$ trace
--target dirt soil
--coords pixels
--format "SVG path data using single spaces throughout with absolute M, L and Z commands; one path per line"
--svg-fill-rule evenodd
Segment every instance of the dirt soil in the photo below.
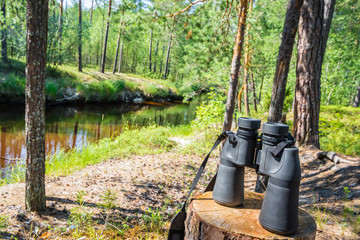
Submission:
M 112 159 L 99 164 L 87 167 L 68 176 L 46 178 L 47 211 L 43 214 L 27 213 L 24 209 L 24 197 L 25 183 L 19 183 L 0 187 L 0 215 L 9 217 L 7 227 L 0 229 L 0 239 L 34 239 L 35 235 L 50 239 L 74 239 L 72 233 L 74 227 L 69 219 L 70 212 L 79 207 L 79 201 L 83 208 L 90 212 L 93 219 L 98 220 L 97 228 L 102 230 L 107 211 L 121 219 L 126 219 L 131 229 L 136 227 L 146 214 L 150 214 L 155 209 L 161 209 L 163 217 L 167 222 L 164 227 L 168 227 L 168 221 L 184 199 L 191 183 L 202 160 L 202 157 L 181 154 L 174 151 L 161 154 L 142 156 L 131 156 L 125 159 Z M 328 160 L 319 160 L 316 156 L 317 150 L 302 149 L 300 154 L 302 165 L 302 177 L 300 193 L 300 205 L 313 215 L 318 225 L 317 239 L 360 239 L 360 235 L 353 233 L 359 230 L 360 218 L 360 164 L 335 164 Z M 216 153 L 210 160 L 203 177 L 198 185 L 198 192 L 203 190 L 216 168 Z M 247 169 L 245 177 L 246 181 L 245 186 L 247 190 L 254 191 L 256 175 L 253 169 Z M 109 191 L 116 196 L 115 207 L 111 210 L 106 210 L 103 206 L 106 201 L 103 196 Z

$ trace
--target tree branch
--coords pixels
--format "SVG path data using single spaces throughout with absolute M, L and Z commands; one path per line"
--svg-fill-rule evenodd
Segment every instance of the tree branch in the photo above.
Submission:
M 164 16 L 167 17 L 174 17 L 183 13 L 189 10 L 192 6 L 202 2 L 206 2 L 208 0 L 200 0 L 196 1 L 192 3 L 190 3 L 187 7 L 176 13 L 171 14 Z

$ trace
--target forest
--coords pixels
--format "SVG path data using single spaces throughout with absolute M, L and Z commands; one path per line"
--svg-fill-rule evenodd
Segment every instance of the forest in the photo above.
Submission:
M 241 128 L 239 117 L 255 118 L 265 122 L 286 124 L 298 147 L 301 170 L 298 205 L 309 213 L 316 225 L 316 239 L 357 239 L 360 235 L 360 108 L 360 61 L 356 54 L 360 52 L 360 1 L 356 0 L 175 0 L 0 0 L 0 35 L 1 47 L 0 70 L 0 197 L 0 238 L 11 239 L 167 239 L 172 220 L 185 200 L 202 160 L 222 131 L 235 131 Z M 205 191 L 219 172 L 222 147 L 212 154 L 193 197 Z M 245 171 L 245 190 L 266 194 L 268 179 L 256 171 Z M 188 238 L 195 234 L 187 229 Z M 265 133 L 260 129 L 259 139 Z

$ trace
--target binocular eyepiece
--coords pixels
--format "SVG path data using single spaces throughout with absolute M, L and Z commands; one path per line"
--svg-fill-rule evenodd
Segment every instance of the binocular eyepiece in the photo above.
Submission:
M 216 180 L 213 192 L 213 200 L 219 204 L 231 207 L 239 207 L 244 205 L 244 171 L 245 166 L 255 168 L 258 174 L 268 176 L 269 180 L 259 218 L 260 224 L 267 230 L 280 234 L 290 234 L 296 232 L 298 225 L 298 207 L 299 189 L 301 173 L 298 149 L 294 145 L 295 141 L 289 132 L 289 126 L 281 123 L 264 123 L 262 129 L 262 135 L 257 134 L 261 123 L 258 119 L 240 117 L 238 120 L 238 128 L 237 133 L 230 133 L 223 147 L 220 158 L 220 163 Z

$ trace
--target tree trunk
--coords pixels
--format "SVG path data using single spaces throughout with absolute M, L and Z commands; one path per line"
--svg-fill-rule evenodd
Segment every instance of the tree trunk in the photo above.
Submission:
M 166 74 L 166 78 L 169 76 L 170 72 L 170 68 L 172 64 L 171 65 L 171 60 L 173 60 L 169 58 L 168 62 L 168 66 Z
M 284 99 L 285 101 L 285 96 L 287 80 L 292 53 L 299 22 L 301 8 L 303 4 L 303 0 L 290 0 L 288 4 L 287 11 L 284 24 L 281 44 L 279 48 L 279 51 L 273 83 L 272 93 L 269 111 L 268 122 L 277 122 L 281 121 Z M 268 177 L 258 175 L 256 184 L 255 191 L 260 193 L 265 191 L 268 181 Z
M 277 122 L 281 120 L 282 115 L 283 105 L 285 98 L 287 79 L 295 38 L 297 32 L 300 15 L 300 11 L 303 4 L 303 0 L 290 0 L 288 4 L 287 11 L 284 24 L 281 43 L 278 56 L 273 84 L 271 100 L 269 111 L 268 122 Z
M 150 38 L 149 53 L 149 70 L 151 73 L 152 69 L 152 61 L 151 57 L 152 53 L 152 43 L 153 29 L 151 29 L 150 32 Z
M 253 103 L 255 112 L 257 112 L 257 100 L 255 86 L 254 77 L 252 72 L 251 74 L 251 78 L 253 97 Z
M 7 35 L 6 18 L 6 0 L 3 0 L 1 4 L 1 11 L 4 19 L 2 24 L 1 37 L 0 35 L 1 39 L 1 52 L 2 62 L 6 64 L 8 63 L 7 48 Z
M 109 23 L 111 12 L 111 10 L 112 0 L 109 0 L 108 16 L 106 24 L 105 38 L 104 39 L 103 52 L 100 71 L 102 73 L 104 73 L 105 68 L 106 56 L 107 44 L 109 28 Z
M 93 10 L 93 6 L 94 0 L 92 0 L 91 3 L 90 16 L 90 26 L 92 24 Z
M 136 52 L 134 52 L 132 65 L 131 69 L 132 73 L 135 73 L 136 67 Z
M 156 66 L 157 60 L 158 50 L 159 44 L 159 40 L 157 40 L 155 51 L 154 58 L 154 63 L 153 72 L 156 73 Z
M 163 78 L 165 79 L 167 78 L 167 74 L 169 65 L 169 59 L 171 47 L 172 38 L 172 34 L 171 32 L 170 37 L 168 47 L 166 59 L 165 63 L 164 74 Z
M 360 84 L 357 90 L 357 92 L 353 106 L 354 107 L 358 107 L 359 106 L 360 96 Z
M 320 148 L 318 127 L 319 129 L 320 95 L 320 86 L 321 68 L 325 51 L 326 44 L 330 27 L 335 0 L 305 0 L 301 10 L 298 46 L 297 66 L 296 73 L 296 84 L 294 104 L 294 122 L 293 133 L 299 145 L 302 145 Z
M 25 100 L 26 106 L 25 113 L 26 135 L 26 146 L 27 150 L 26 161 L 26 184 L 25 203 L 27 211 L 44 211 L 46 207 L 45 190 L 45 184 L 44 180 L 45 176 L 45 79 L 46 57 L 48 18 L 48 0 L 27 0 L 26 23 L 27 27 L 26 56 L 26 81 Z
M 78 49 L 78 71 L 81 72 L 82 72 L 82 11 L 81 0 L 79 0 L 79 8 L 78 17 L 79 21 L 78 28 L 79 26 L 78 33 L 78 42 L 79 40 Z
M 160 72 L 159 70 L 160 74 L 162 71 L 163 61 L 165 50 L 165 44 L 162 49 L 162 55 L 160 63 Z
M 240 65 L 240 61 L 243 47 L 243 43 L 245 28 L 247 11 L 247 7 L 248 1 L 246 0 L 240 0 L 239 10 L 238 23 L 237 32 L 234 49 L 231 68 L 231 73 L 229 86 L 225 114 L 224 118 L 223 131 L 227 131 L 231 130 L 232 121 L 235 105 L 236 93 L 238 85 L 238 81 Z
M 122 57 L 123 55 L 123 40 L 121 43 L 121 47 L 119 59 L 118 68 L 118 73 L 121 73 Z
M 263 83 L 265 75 L 263 75 L 261 81 L 259 95 L 259 102 L 261 102 L 261 96 L 263 87 Z
M 58 36 L 57 38 L 58 43 L 59 59 L 58 58 L 59 63 L 62 63 L 62 44 L 61 44 L 63 29 L 63 0 L 60 1 L 59 12 Z
M 111 73 L 115 74 L 116 70 L 116 68 L 118 57 L 119 49 L 120 45 L 121 33 L 122 25 L 122 21 L 120 21 L 119 27 L 118 38 L 116 48 L 114 63 L 113 68 L 113 72 Z

